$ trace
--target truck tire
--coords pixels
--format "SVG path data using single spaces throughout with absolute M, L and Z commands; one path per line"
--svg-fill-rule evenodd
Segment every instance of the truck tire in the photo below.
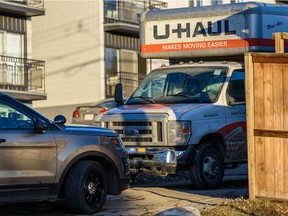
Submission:
M 210 144 L 203 144 L 199 147 L 195 162 L 190 166 L 189 173 L 191 181 L 193 185 L 196 189 L 210 189 L 215 188 L 221 184 L 224 174 L 225 167 L 224 164 L 224 157 L 222 153 L 218 147 L 217 149 L 217 146 Z
M 72 168 L 67 177 L 65 184 L 65 198 L 68 206 L 74 213 L 85 214 L 91 214 L 99 211 L 105 203 L 107 194 L 108 187 L 107 183 L 107 179 L 104 168 L 98 163 L 93 161 L 81 161 Z

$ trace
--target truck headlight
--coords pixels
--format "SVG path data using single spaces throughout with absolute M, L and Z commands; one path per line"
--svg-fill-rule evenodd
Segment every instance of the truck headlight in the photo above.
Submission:
M 100 122 L 93 122 L 92 125 L 96 127 L 101 127 L 101 126 Z
M 97 127 L 101 127 L 100 119 L 101 121 L 102 114 L 98 114 L 93 120 L 93 121 L 92 125 Z
M 182 145 L 186 145 L 191 134 L 191 123 L 188 121 L 169 121 L 168 126 L 168 138 L 169 144 Z

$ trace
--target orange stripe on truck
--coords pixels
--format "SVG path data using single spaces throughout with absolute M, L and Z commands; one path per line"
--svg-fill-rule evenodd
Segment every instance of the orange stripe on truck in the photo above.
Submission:
M 157 44 L 153 44 L 141 45 L 141 52 L 145 53 L 156 52 L 167 52 L 183 50 L 198 50 L 217 49 L 236 48 L 252 46 L 265 46 L 272 47 L 276 46 L 274 40 L 270 39 L 255 38 L 253 39 L 242 39 L 220 40 L 205 41 L 193 42 L 189 42 L 173 43 Z

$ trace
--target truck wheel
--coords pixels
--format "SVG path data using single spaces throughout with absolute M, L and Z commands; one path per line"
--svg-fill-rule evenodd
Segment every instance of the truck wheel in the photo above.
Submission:
M 71 170 L 68 174 L 65 185 L 65 195 L 66 201 L 68 206 L 73 212 L 83 214 L 91 214 L 99 211 L 102 207 L 105 202 L 107 194 L 108 185 L 107 184 L 107 179 L 104 168 L 98 163 L 93 161 L 81 161 L 71 169 Z
M 189 170 L 189 173 L 191 181 L 193 185 L 196 189 L 211 189 L 216 187 L 220 185 L 222 181 L 224 174 L 224 158 L 222 153 L 219 148 L 211 144 L 204 144 L 199 147 L 197 156 L 196 157 L 195 163 L 192 164 Z

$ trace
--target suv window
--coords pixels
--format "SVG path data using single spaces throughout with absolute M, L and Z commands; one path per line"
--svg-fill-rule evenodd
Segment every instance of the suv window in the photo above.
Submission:
M 19 129 L 23 130 L 24 129 L 34 129 L 34 125 L 33 120 L 31 117 L 26 115 L 20 111 L 15 109 L 12 107 L 0 101 L 0 130 L 7 129 L 11 129 L 15 130 Z

